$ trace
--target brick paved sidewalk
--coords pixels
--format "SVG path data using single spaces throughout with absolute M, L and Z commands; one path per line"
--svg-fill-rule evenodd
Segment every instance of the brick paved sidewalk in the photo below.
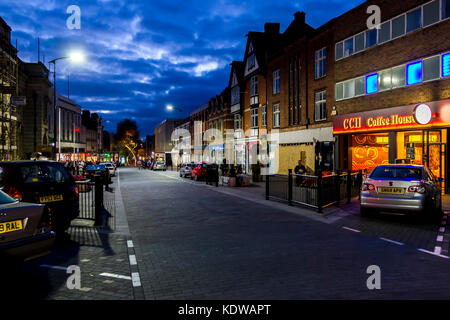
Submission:
M 126 217 L 115 218 L 117 214 L 123 214 L 125 212 L 116 210 L 116 198 L 122 199 L 115 194 L 116 182 L 112 185 L 113 192 L 105 191 L 105 208 L 109 213 L 104 221 L 107 225 L 101 228 L 93 228 L 93 221 L 85 220 L 75 220 L 68 231 L 66 239 L 56 244 L 49 255 L 25 263 L 20 266 L 14 265 L 8 267 L 8 277 L 2 280 L 2 290 L 5 289 L 9 292 L 8 299 L 23 298 L 27 299 L 68 300 L 104 300 L 135 299 L 134 289 L 132 283 L 128 244 L 129 234 Z M 80 267 L 81 277 L 81 289 L 68 289 L 66 283 L 70 275 L 66 269 L 72 265 Z M 120 225 L 115 225 L 117 220 Z

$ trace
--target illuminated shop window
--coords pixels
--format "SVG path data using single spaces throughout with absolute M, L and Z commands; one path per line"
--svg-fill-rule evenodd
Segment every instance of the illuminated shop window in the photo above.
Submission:
M 374 93 L 378 91 L 378 73 L 366 76 L 366 94 Z
M 412 63 L 407 65 L 407 85 L 411 85 L 413 84 L 420 83 L 422 80 L 422 60 L 418 62 Z
M 449 53 L 442 55 L 442 76 L 445 77 L 450 76 L 450 53 Z

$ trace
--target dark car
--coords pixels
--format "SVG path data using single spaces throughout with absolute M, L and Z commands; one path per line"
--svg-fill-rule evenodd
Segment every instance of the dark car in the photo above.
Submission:
M 53 161 L 10 161 L 8 162 L 0 162 L 0 189 L 13 198 L 21 202 L 44 204 L 49 210 L 53 223 L 53 230 L 57 233 L 63 234 L 70 226 L 71 221 L 77 217 L 79 213 L 79 200 L 78 189 L 72 176 L 66 168 L 60 163 Z
M 96 176 L 100 176 L 101 179 L 104 185 L 105 184 L 106 185 L 111 183 L 111 178 L 109 170 L 104 164 L 98 164 L 96 165 L 88 165 L 85 169 L 85 177 L 90 180 L 93 181 L 95 180 Z
M 0 257 L 20 259 L 21 260 L 27 260 L 41 256 L 48 253 L 54 242 L 55 235 L 52 229 L 52 223 L 48 208 L 41 204 L 34 204 L 19 202 L 0 190 Z

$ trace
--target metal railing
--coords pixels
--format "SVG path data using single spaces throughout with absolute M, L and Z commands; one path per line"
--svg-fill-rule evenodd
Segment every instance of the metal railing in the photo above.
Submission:
M 362 181 L 362 171 L 355 172 L 347 171 L 343 173 L 339 170 L 334 174 L 323 176 L 321 172 L 316 176 L 291 174 L 293 170 L 289 169 L 289 175 L 278 174 L 266 176 L 266 200 L 273 199 L 287 201 L 289 205 L 297 204 L 314 208 L 320 213 L 327 207 L 333 205 L 339 206 L 342 201 L 349 203 L 353 197 L 358 196 Z
M 79 198 L 79 214 L 78 218 L 81 219 L 94 220 L 96 225 L 100 225 L 101 223 L 102 215 L 104 207 L 103 187 L 103 183 L 100 178 L 94 181 L 75 181 L 78 188 Z

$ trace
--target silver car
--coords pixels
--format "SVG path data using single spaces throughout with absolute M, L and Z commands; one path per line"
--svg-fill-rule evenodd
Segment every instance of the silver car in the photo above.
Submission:
M 180 177 L 190 177 L 191 175 L 192 168 L 194 168 L 199 164 L 196 164 L 192 162 L 193 163 L 184 163 L 180 168 L 180 169 L 179 173 Z
M 103 162 L 105 163 L 100 163 L 101 165 L 105 165 L 105 166 L 108 170 L 110 174 L 110 176 L 115 177 L 116 175 L 116 169 L 114 165 L 110 162 Z
M 153 167 L 154 172 L 156 170 L 161 170 L 166 171 L 166 166 L 164 162 L 159 161 L 155 163 Z
M 392 164 L 377 166 L 363 182 L 361 188 L 361 196 L 360 203 L 361 215 L 366 215 L 372 211 L 398 211 L 404 213 L 422 213 L 440 215 L 442 211 L 441 189 L 438 183 L 438 181 L 427 167 L 420 165 L 410 165 Z
M 1 190 L 0 192 L 0 261 L 5 257 L 9 258 L 11 257 L 23 260 L 27 260 L 41 256 L 48 253 L 55 240 L 55 235 L 52 229 L 52 223 L 49 210 L 43 205 L 20 202 L 12 198 Z

